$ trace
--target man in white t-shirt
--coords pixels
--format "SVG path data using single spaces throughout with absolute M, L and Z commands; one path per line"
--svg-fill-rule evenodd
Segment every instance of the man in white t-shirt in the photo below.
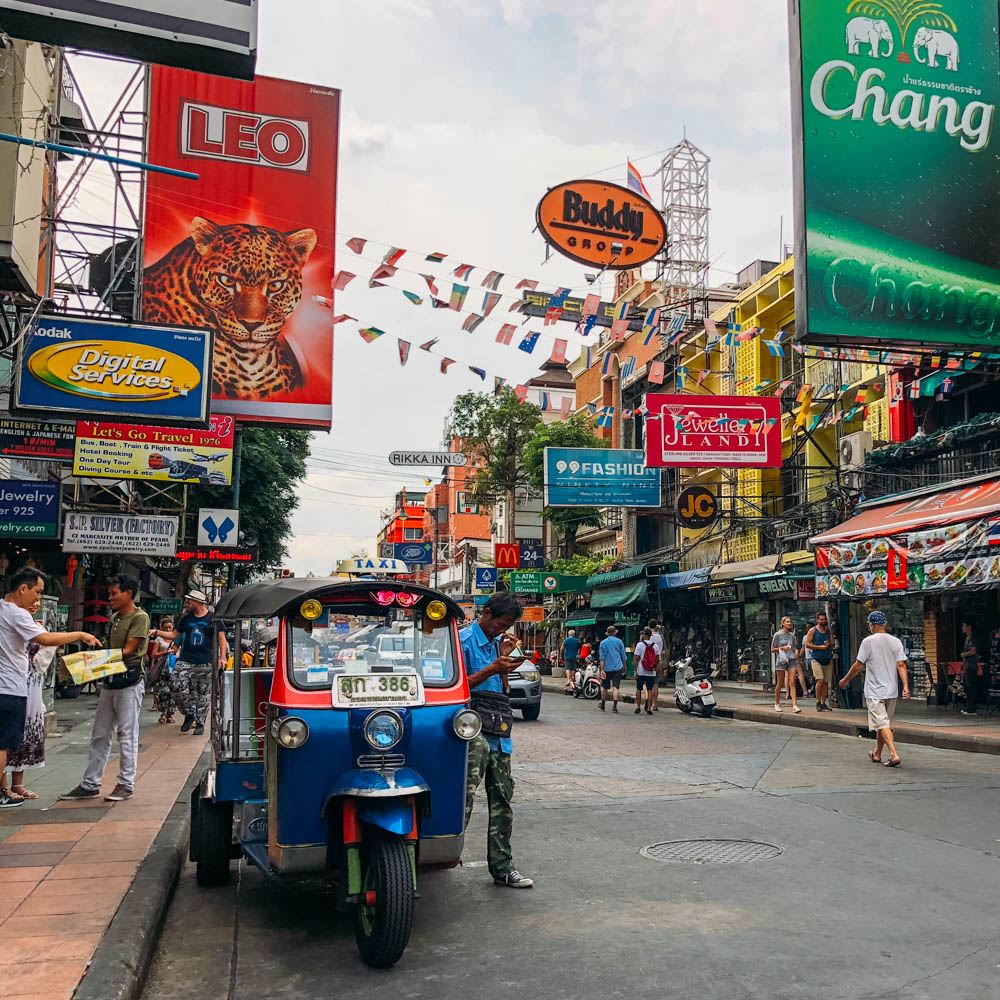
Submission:
M 24 799 L 5 788 L 3 777 L 9 752 L 20 746 L 23 740 L 27 706 L 28 646 L 32 641 L 41 646 L 57 646 L 80 640 L 92 646 L 100 645 L 98 639 L 86 632 L 50 633 L 35 621 L 29 611 L 41 598 L 44 588 L 44 576 L 34 568 L 26 567 L 15 573 L 10 580 L 10 591 L 0 603 L 0 809 L 23 805 Z
M 864 694 L 868 710 L 869 729 L 877 732 L 876 748 L 868 754 L 871 761 L 889 767 L 898 767 L 901 761 L 896 751 L 891 728 L 900 682 L 902 683 L 902 697 L 908 700 L 910 696 L 903 645 L 898 638 L 887 633 L 887 617 L 882 611 L 873 611 L 867 616 L 871 634 L 862 640 L 855 662 L 839 684 L 843 690 L 853 677 L 866 667 Z M 883 747 L 888 748 L 890 759 L 884 763 L 881 758 Z
M 656 673 L 650 698 L 652 711 L 659 711 L 658 703 L 660 672 L 662 666 L 663 646 L 663 641 L 662 628 L 654 621 L 650 621 L 649 625 L 649 629 L 651 633 L 651 640 L 657 652 L 658 662 Z

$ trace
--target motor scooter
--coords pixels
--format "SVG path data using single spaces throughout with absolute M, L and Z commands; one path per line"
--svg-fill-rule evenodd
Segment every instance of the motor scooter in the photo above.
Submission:
M 595 700 L 600 696 L 601 686 L 599 661 L 596 654 L 591 654 L 576 670 L 573 677 L 574 687 L 574 697 L 578 698 L 582 696 L 587 700 Z
M 704 718 L 710 718 L 713 714 L 716 703 L 711 682 L 711 666 L 706 664 L 696 664 L 689 648 L 686 656 L 674 663 L 675 675 L 675 701 L 678 709 L 687 714 L 697 710 Z

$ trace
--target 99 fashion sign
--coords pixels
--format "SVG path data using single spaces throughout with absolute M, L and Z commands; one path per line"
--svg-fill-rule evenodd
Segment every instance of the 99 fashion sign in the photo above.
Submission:
M 796 301 L 807 305 L 799 311 L 798 336 L 818 341 L 988 345 L 1000 342 L 1000 221 L 996 196 L 1000 183 L 1000 162 L 993 137 L 1000 86 L 997 4 L 963 0 L 917 3 L 894 0 L 790 0 L 796 223 Z

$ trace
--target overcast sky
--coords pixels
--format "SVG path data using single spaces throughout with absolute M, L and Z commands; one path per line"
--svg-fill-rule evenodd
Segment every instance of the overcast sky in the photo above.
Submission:
M 791 164 L 785 0 L 659 0 L 655 3 L 607 0 L 572 5 L 551 0 L 384 0 L 376 5 L 353 0 L 262 0 L 258 72 L 342 88 L 337 266 L 368 275 L 385 247 L 370 245 L 361 261 L 342 247 L 353 234 L 416 251 L 442 250 L 450 256 L 437 275 L 462 262 L 476 264 L 468 305 L 478 309 L 477 287 L 488 269 L 539 280 L 544 286 L 584 287 L 584 268 L 560 257 L 545 264 L 542 239 L 533 233 L 535 205 L 548 186 L 589 174 L 624 184 L 624 160 L 631 155 L 645 175 L 657 170 L 662 152 L 686 136 L 710 156 L 712 278 L 723 282 L 756 257 L 776 259 L 782 214 L 786 243 L 791 241 Z M 454 312 L 411 306 L 396 290 L 373 289 L 359 280 L 338 296 L 337 308 L 387 332 L 368 346 L 350 323 L 338 327 L 335 349 L 334 428 L 314 437 L 314 459 L 295 521 L 288 565 L 298 573 L 328 573 L 335 560 L 362 546 L 372 549 L 381 511 L 401 484 L 423 486 L 420 475 L 400 476 L 384 460 L 392 449 L 430 449 L 438 446 L 446 413 L 455 394 L 483 385 L 465 366 L 471 364 L 517 382 L 532 376 L 551 349 L 551 339 L 542 339 L 532 357 L 494 343 L 496 322 L 469 335 Z M 457 363 L 446 376 L 438 373 L 439 360 L 415 348 L 432 336 Z M 393 285 L 425 293 L 422 279 L 401 270 Z M 398 363 L 396 336 L 415 342 L 407 367 Z M 415 253 L 400 266 L 428 269 Z M 560 323 L 560 333 L 579 344 L 570 325 Z

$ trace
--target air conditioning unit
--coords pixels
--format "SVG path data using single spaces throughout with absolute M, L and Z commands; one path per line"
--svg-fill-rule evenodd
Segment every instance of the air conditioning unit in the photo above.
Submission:
M 859 489 L 863 486 L 860 473 L 864 466 L 865 458 L 871 451 L 873 446 L 872 434 L 867 431 L 859 431 L 844 436 L 839 443 L 839 456 L 840 468 L 845 484 L 850 488 Z

